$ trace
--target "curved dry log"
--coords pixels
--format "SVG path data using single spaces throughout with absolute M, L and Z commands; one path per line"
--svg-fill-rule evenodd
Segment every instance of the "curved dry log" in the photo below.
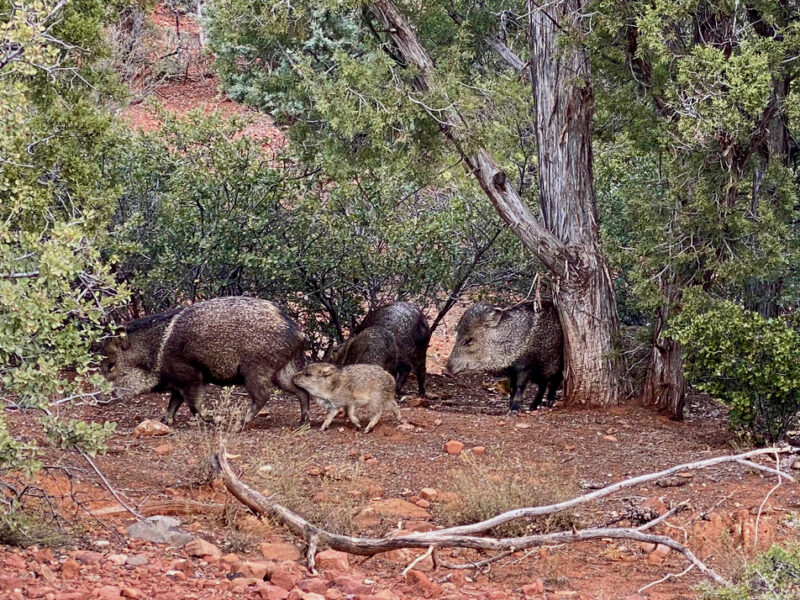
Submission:
M 664 545 L 680 553 L 704 574 L 717 582 L 724 582 L 723 578 L 698 559 L 687 547 L 667 536 L 644 533 L 644 529 L 663 521 L 663 516 L 639 528 L 593 528 L 576 531 L 566 531 L 510 538 L 476 537 L 466 533 L 485 531 L 513 519 L 550 514 L 608 495 L 616 491 L 681 471 L 699 469 L 728 462 L 736 463 L 761 454 L 795 452 L 792 448 L 773 448 L 756 450 L 738 455 L 719 457 L 676 466 L 662 471 L 629 479 L 568 501 L 547 506 L 518 509 L 475 524 L 427 532 L 418 532 L 391 538 L 352 537 L 328 532 L 311 523 L 299 515 L 264 496 L 241 481 L 232 470 L 225 457 L 225 450 L 222 446 L 213 458 L 215 466 L 220 470 L 227 489 L 241 502 L 258 515 L 275 518 L 308 543 L 309 567 L 314 568 L 314 554 L 319 546 L 359 555 L 370 555 L 402 548 L 427 548 L 456 547 L 497 551 L 515 551 L 555 543 L 571 543 L 596 539 L 625 539 Z M 786 474 L 780 473 L 780 477 L 791 478 Z

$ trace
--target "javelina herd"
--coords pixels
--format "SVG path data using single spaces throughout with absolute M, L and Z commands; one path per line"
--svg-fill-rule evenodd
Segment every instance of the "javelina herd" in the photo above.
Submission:
M 325 408 L 327 414 L 321 429 L 325 430 L 342 407 L 355 428 L 361 428 L 354 409 L 364 407 L 372 417 L 363 432 L 371 432 L 386 409 L 402 420 L 394 395 L 399 395 L 409 374 L 414 371 L 420 395 L 425 396 L 426 355 L 432 332 L 422 311 L 408 302 L 396 302 L 368 313 L 351 337 L 327 356 L 328 362 L 306 365 L 305 338 L 299 327 L 273 302 L 249 297 L 224 297 L 200 302 L 126 323 L 120 334 L 106 344 L 102 371 L 113 384 L 115 398 L 126 399 L 152 391 L 167 391 L 172 394 L 164 419 L 171 424 L 180 405 L 185 401 L 193 415 L 208 419 L 202 403 L 204 384 L 244 384 L 251 401 L 244 423 L 251 421 L 266 403 L 274 386 L 295 394 L 300 402 L 301 424 L 309 421 L 309 402 L 312 397 Z M 539 387 L 530 409 L 536 410 L 547 392 L 547 407 L 552 405 L 563 376 L 563 336 L 555 307 L 548 301 L 538 307 L 525 303 L 504 309 L 476 303 L 465 312 L 458 325 L 456 342 L 445 369 L 447 375 L 481 371 L 508 377 L 511 384 L 510 413 L 519 411 L 526 384 L 532 380 Z

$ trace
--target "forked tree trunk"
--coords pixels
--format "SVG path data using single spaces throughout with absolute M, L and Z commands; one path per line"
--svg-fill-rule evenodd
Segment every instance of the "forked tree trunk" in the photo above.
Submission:
M 644 404 L 656 407 L 660 410 L 665 412 L 674 420 L 682 420 L 686 389 L 686 382 L 683 371 L 683 353 L 681 345 L 676 341 L 663 337 L 663 332 L 668 316 L 668 309 L 664 307 L 658 310 L 650 351 L 650 358 L 642 394 L 642 400 Z
M 534 63 L 541 62 L 532 72 L 543 83 L 536 86 L 534 94 L 537 105 L 540 167 L 542 173 L 542 210 L 544 222 L 538 221 L 508 180 L 506 173 L 483 147 L 469 153 L 468 125 L 455 108 L 434 113 L 443 133 L 453 144 L 497 211 L 519 238 L 549 270 L 555 283 L 555 297 L 566 339 L 566 399 L 570 403 L 604 406 L 616 404 L 622 396 L 623 384 L 614 344 L 618 323 L 614 293 L 607 267 L 599 249 L 591 160 L 591 131 L 592 97 L 585 52 L 577 47 L 562 47 L 556 26 L 540 32 L 541 24 L 549 18 L 531 3 L 535 16 L 531 17 L 532 37 L 540 36 L 544 45 L 534 44 Z M 435 64 L 402 12 L 389 0 L 378 0 L 370 5 L 370 13 L 379 20 L 390 39 L 396 53 L 418 70 L 416 85 L 420 91 L 430 91 L 434 85 Z M 566 8 L 567 3 L 560 0 L 555 9 Z
M 554 295 L 565 335 L 566 397 L 572 404 L 607 405 L 617 402 L 623 392 L 616 340 L 619 323 L 613 286 L 606 262 L 600 250 L 595 195 L 593 185 L 592 134 L 593 97 L 588 56 L 584 48 L 567 36 L 581 32 L 581 12 L 586 0 L 558 0 L 543 7 L 531 0 L 528 4 L 530 19 L 530 44 L 533 97 L 536 110 L 536 123 L 540 200 L 544 226 L 577 255 L 578 260 L 569 265 L 568 271 L 555 288 Z

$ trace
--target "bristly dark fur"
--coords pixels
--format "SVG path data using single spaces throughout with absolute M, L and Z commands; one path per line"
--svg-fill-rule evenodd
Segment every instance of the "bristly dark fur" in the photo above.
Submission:
M 136 331 L 147 329 L 161 325 L 166 325 L 172 318 L 176 314 L 187 307 L 178 307 L 165 312 L 151 315 L 130 321 L 125 324 L 125 329 L 128 334 Z

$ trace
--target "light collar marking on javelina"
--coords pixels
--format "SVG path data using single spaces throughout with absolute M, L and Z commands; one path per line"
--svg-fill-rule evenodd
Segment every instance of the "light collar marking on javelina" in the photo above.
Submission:
M 166 345 L 170 338 L 179 317 L 185 312 L 188 307 L 184 307 L 176 313 L 170 320 L 162 335 L 158 349 L 154 371 L 156 374 L 160 374 L 162 366 L 164 353 Z

